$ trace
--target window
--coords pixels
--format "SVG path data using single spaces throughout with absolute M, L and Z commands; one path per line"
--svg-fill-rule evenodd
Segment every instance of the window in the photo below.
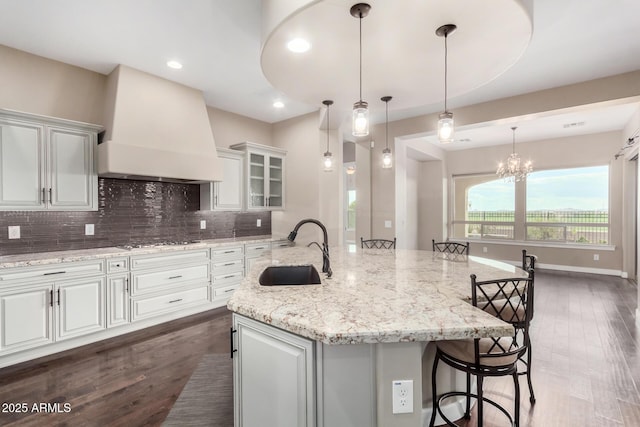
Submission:
M 591 244 L 609 244 L 609 170 L 608 166 L 589 167 L 533 172 L 526 180 L 526 239 Z
M 515 205 L 515 183 L 507 183 L 493 175 L 469 176 L 454 177 L 454 219 L 453 223 L 454 237 L 461 238 L 514 239 Z
M 609 167 L 605 165 L 586 167 L 537 171 L 530 174 L 526 181 L 517 183 L 507 183 L 493 174 L 469 176 L 454 176 L 452 196 L 453 213 L 451 237 L 462 239 L 521 240 L 600 245 L 609 243 Z

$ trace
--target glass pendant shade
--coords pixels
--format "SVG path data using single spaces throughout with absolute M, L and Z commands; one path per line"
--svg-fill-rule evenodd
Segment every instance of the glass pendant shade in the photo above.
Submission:
M 439 114 L 438 129 L 438 138 L 441 143 L 448 143 L 453 142 L 454 138 L 454 124 L 453 113 L 447 111 Z
M 366 136 L 369 134 L 369 116 L 368 103 L 363 101 L 359 101 L 354 104 L 353 112 L 352 125 L 352 135 L 357 137 Z
M 382 162 L 383 162 L 382 167 L 385 168 L 391 168 L 392 166 L 392 154 L 390 149 L 386 147 L 383 151 L 383 155 Z
M 333 170 L 333 164 L 332 153 L 330 152 L 325 152 L 324 155 L 323 162 L 324 170 L 325 172 L 329 172 Z

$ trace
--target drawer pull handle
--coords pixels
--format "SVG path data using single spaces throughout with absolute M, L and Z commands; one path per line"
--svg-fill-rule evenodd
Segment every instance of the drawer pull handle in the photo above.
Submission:
M 236 277 L 236 275 L 234 274 L 230 275 L 227 275 L 223 277 L 226 279 Z
M 179 275 L 175 276 L 171 276 L 167 279 L 173 280 L 171 279 L 177 279 L 182 277 L 182 275 Z
M 228 262 L 230 263 L 225 263 L 224 266 L 231 266 L 237 264 L 234 262 Z
M 223 252 L 226 254 L 234 253 L 237 251 L 232 250 L 228 250 Z
M 169 301 L 169 303 L 173 303 L 182 301 L 182 298 L 178 299 Z
M 66 273 L 66 271 L 59 271 L 55 272 L 50 272 L 42 274 L 44 275 L 44 276 L 60 274 Z
M 228 289 L 223 292 L 225 293 L 232 292 L 236 289 L 234 288 L 232 289 Z

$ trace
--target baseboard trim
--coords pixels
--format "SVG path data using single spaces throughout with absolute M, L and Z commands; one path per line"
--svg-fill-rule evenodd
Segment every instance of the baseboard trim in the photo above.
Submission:
M 536 264 L 536 268 L 552 270 L 585 273 L 605 275 L 614 276 L 625 278 L 626 274 L 620 270 L 585 267 L 573 266 L 562 265 L 548 264 L 541 264 Z

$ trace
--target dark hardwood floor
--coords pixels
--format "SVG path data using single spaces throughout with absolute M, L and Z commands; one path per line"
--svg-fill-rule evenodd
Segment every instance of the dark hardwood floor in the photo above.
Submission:
M 228 332 L 232 317 L 225 309 L 214 311 L 54 356 L 0 370 L 0 402 L 28 403 L 28 414 L 0 413 L 0 426 L 160 426 L 204 354 L 229 352 Z M 537 403 L 531 407 L 525 379 L 521 377 L 521 425 L 534 427 L 565 426 L 640 426 L 640 355 L 635 314 L 638 287 L 626 280 L 607 276 L 537 270 L 536 275 L 536 311 L 531 331 L 534 346 L 533 377 Z M 510 378 L 486 380 L 485 389 L 488 395 L 512 408 L 513 385 Z M 31 405 L 41 402 L 59 402 L 61 412 L 67 402 L 71 408 L 69 413 L 32 413 Z M 506 426 L 505 420 L 494 411 L 486 409 L 485 427 Z M 473 419 L 460 425 L 473 427 L 477 424 Z

